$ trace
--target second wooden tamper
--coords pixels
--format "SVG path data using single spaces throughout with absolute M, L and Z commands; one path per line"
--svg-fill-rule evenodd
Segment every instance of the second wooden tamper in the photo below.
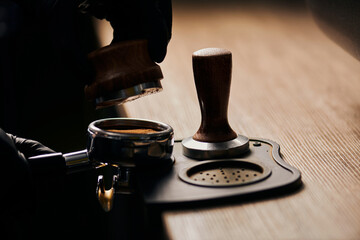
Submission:
M 163 77 L 160 67 L 150 58 L 146 40 L 133 40 L 114 43 L 108 46 L 99 49 L 89 54 L 88 58 L 94 72 L 94 81 L 85 87 L 85 94 L 89 100 L 95 101 L 97 107 L 105 107 L 122 103 L 133 100 L 145 95 L 152 93 L 159 92 L 162 88 L 160 81 Z
M 232 61 L 232 56 L 230 51 L 224 49 L 214 48 L 207 48 L 194 52 L 192 57 L 193 65 L 194 78 L 201 110 L 202 119 L 200 127 L 193 137 L 186 138 L 182 141 L 183 149 L 183 154 L 188 157 L 196 159 L 211 159 L 236 157 L 249 150 L 249 140 L 246 136 L 239 135 L 233 131 L 229 124 L 227 115 L 231 81 Z

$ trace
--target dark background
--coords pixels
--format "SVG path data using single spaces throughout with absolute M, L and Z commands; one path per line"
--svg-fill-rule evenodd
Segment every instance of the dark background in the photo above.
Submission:
M 99 47 L 91 18 L 77 10 L 76 1 L 68 0 L 57 1 L 49 0 L 25 1 L 21 2 L 6 0 L 0 0 L 0 127 L 7 132 L 23 137 L 37 140 L 57 151 L 66 152 L 82 149 L 86 147 L 86 130 L 89 123 L 96 118 L 117 116 L 112 110 L 95 111 L 94 105 L 85 99 L 83 91 L 85 84 L 91 81 L 87 64 L 86 55 Z M 277 5 L 287 7 L 304 8 L 304 2 L 300 0 L 287 1 L 283 0 L 259 1 L 237 1 L 233 0 L 227 1 L 206 0 L 188 1 L 173 0 L 174 6 L 181 4 L 201 4 L 205 6 L 212 4 L 242 4 Z

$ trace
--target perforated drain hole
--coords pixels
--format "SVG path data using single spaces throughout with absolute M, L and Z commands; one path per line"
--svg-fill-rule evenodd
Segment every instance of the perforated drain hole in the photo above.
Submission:
M 209 161 L 206 161 L 195 165 L 189 168 L 183 170 L 179 173 L 179 177 L 184 181 L 193 184 L 202 186 L 219 187 L 223 187 L 243 185 L 252 183 L 257 182 L 266 178 L 271 173 L 270 169 L 258 162 L 239 160 L 213 160 Z

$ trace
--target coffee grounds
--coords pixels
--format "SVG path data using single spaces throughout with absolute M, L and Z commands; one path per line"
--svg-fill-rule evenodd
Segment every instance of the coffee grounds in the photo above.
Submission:
M 159 132 L 153 129 L 147 128 L 142 129 L 138 128 L 140 129 L 109 129 L 105 130 L 108 131 L 116 133 L 133 134 L 147 134 L 155 133 Z

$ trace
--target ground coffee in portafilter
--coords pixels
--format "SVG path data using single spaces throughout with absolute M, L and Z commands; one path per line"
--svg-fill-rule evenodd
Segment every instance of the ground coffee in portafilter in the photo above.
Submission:
M 106 131 L 117 133 L 130 134 L 147 134 L 156 133 L 159 131 L 149 128 L 136 128 L 134 129 L 106 129 Z

